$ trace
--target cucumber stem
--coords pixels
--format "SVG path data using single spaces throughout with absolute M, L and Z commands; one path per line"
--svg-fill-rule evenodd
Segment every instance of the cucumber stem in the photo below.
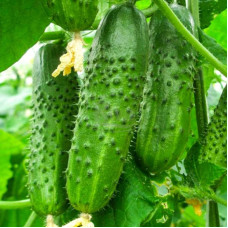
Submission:
M 66 34 L 66 32 L 64 31 L 55 31 L 51 32 L 46 32 L 42 34 L 39 40 L 39 41 L 44 42 L 44 41 L 57 40 L 59 39 L 62 40 L 65 38 Z
M 218 70 L 223 74 L 226 76 L 227 74 L 227 66 L 222 63 L 208 50 L 190 33 L 180 21 L 178 18 L 169 6 L 164 0 L 154 0 L 154 1 L 158 6 L 164 14 L 170 21 L 175 27 L 185 38 L 201 55 L 205 57 L 208 62 L 210 63 Z
M 188 0 L 188 8 L 192 14 L 192 15 L 197 26 L 200 27 L 199 11 L 199 4 L 198 0 Z
M 205 135 L 205 132 L 207 128 L 208 122 L 208 116 L 206 99 L 204 85 L 203 73 L 201 68 L 198 68 L 194 78 L 194 83 L 193 81 L 194 87 L 194 94 L 196 111 L 197 127 L 198 127 L 199 141 L 200 142 L 204 139 Z
M 208 201 L 207 204 L 207 215 L 206 224 L 207 222 L 206 226 L 209 227 L 218 227 L 220 226 L 218 210 L 218 206 L 216 202 L 212 201 Z
M 25 199 L 27 200 L 11 201 L 0 201 L 0 209 L 8 210 L 9 209 L 19 209 L 29 207 L 31 206 L 31 203 L 29 199 Z
M 37 217 L 37 214 L 33 211 L 32 211 L 29 217 L 24 226 L 25 227 L 31 227 L 33 223 Z

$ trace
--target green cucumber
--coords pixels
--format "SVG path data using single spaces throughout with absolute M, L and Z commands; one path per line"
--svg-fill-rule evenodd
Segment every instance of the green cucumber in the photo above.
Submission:
M 218 104 L 215 110 L 205 134 L 206 135 L 202 143 L 200 154 L 199 161 L 207 161 L 209 162 L 225 168 L 227 167 L 227 87 L 225 87 L 222 94 Z
M 139 122 L 135 151 L 137 159 L 141 165 L 143 169 L 153 173 L 157 173 L 166 170 L 175 164 L 185 148 L 189 133 L 190 123 L 190 114 L 192 106 L 193 90 L 193 78 L 195 71 L 194 65 L 195 59 L 195 54 L 193 49 L 176 30 L 174 26 L 169 21 L 160 11 L 156 11 L 151 18 L 149 27 L 150 39 L 150 50 L 149 65 L 147 75 L 147 82 L 144 90 L 143 101 L 141 105 L 141 114 Z M 193 20 L 188 10 L 184 7 L 175 4 L 171 6 L 173 10 L 188 29 L 193 33 L 194 26 L 192 24 Z
M 35 57 L 33 69 L 33 93 L 32 98 L 33 108 L 32 133 L 30 141 L 30 147 L 31 151 L 28 170 L 29 170 L 28 179 L 29 193 L 33 209 L 40 215 L 45 215 L 49 214 L 54 215 L 59 214 L 64 211 L 67 206 L 67 197 L 65 187 L 65 177 L 64 172 L 67 168 L 68 156 L 67 152 L 70 148 L 73 134 L 72 130 L 74 126 L 73 122 L 77 113 L 77 106 L 75 105 L 78 101 L 78 86 L 75 72 L 66 77 L 53 78 L 51 74 L 58 64 L 59 58 L 64 52 L 65 49 L 59 44 L 47 44 L 40 48 Z
M 51 18 L 54 22 L 55 23 L 60 26 L 67 31 L 76 32 L 88 29 L 92 24 L 93 23 L 98 11 L 98 0 L 44 0 L 43 3 L 44 7 Z
M 74 131 L 74 135 L 70 152 L 67 173 L 67 189 L 69 200 L 73 207 L 80 211 L 90 213 L 97 211 L 106 205 L 110 199 L 115 189 L 122 171 L 124 161 L 126 158 L 132 135 L 132 130 L 136 124 L 137 114 L 142 97 L 145 76 L 148 60 L 148 28 L 146 20 L 143 14 L 139 11 L 130 3 L 126 3 L 112 8 L 105 17 L 96 33 L 88 59 L 85 78 L 84 85 L 81 89 L 81 95 L 79 105 L 79 111 Z

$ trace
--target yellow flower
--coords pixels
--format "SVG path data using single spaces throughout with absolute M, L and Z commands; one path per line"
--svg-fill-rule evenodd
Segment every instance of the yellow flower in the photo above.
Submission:
M 77 73 L 79 70 L 79 72 L 83 71 L 83 41 L 80 35 L 80 33 L 75 33 L 74 39 L 68 43 L 66 50 L 67 50 L 67 53 L 62 55 L 60 58 L 60 63 L 57 68 L 52 74 L 53 77 L 57 77 L 63 70 L 63 76 L 69 75 L 71 72 L 71 68 L 74 67 L 74 69 Z
M 186 201 L 188 204 L 193 206 L 195 214 L 199 216 L 203 215 L 202 214 L 202 209 L 201 211 L 202 205 L 206 202 L 203 202 L 197 199 L 187 199 Z

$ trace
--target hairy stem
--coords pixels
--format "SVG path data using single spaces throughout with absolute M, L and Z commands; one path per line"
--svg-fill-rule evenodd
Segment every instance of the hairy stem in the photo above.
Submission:
M 31 227 L 33 223 L 37 217 L 37 214 L 33 211 L 32 211 L 29 217 L 24 226 L 25 227 Z
M 218 70 L 223 74 L 226 76 L 227 74 L 227 67 L 222 63 L 208 50 L 190 33 L 180 21 L 178 18 L 169 6 L 164 0 L 154 0 L 154 1 L 158 6 L 164 14 L 170 21 L 175 27 L 185 38 L 201 55 L 205 57 L 208 62 L 210 63 Z
M 0 209 L 8 210 L 9 209 L 19 209 L 29 207 L 31 206 L 31 203 L 29 199 L 25 199 L 27 200 L 11 201 L 0 201 Z

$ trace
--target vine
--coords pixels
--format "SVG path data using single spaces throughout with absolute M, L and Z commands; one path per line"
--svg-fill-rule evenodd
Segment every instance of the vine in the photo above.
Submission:
M 31 206 L 31 203 L 29 199 L 25 199 L 27 200 L 13 201 L 0 201 L 0 209 L 8 210 L 9 209 L 17 209 L 29 207 Z
M 24 226 L 25 227 L 31 227 L 33 223 L 37 217 L 37 214 L 33 211 L 32 211 L 29 217 Z

